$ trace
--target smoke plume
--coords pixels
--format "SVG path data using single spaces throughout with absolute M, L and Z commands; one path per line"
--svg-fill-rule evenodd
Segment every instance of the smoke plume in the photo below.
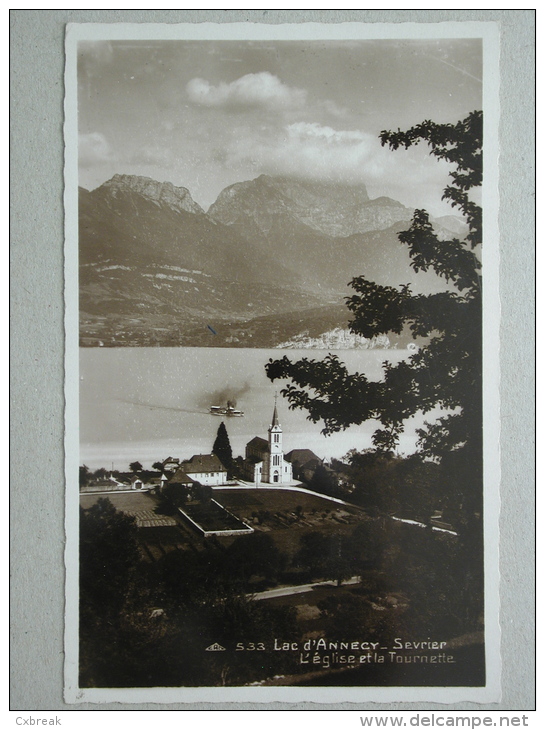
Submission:
M 220 389 L 214 391 L 200 399 L 199 406 L 206 407 L 213 405 L 225 406 L 228 400 L 234 408 L 235 407 L 239 398 L 243 397 L 250 389 L 250 384 L 246 381 L 243 385 L 238 387 L 234 386 L 226 386 Z

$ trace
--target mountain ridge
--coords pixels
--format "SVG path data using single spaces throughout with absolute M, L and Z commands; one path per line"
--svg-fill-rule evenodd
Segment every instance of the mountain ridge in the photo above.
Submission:
M 159 205 L 165 205 L 174 210 L 187 212 L 195 214 L 205 214 L 204 210 L 194 201 L 188 188 L 175 186 L 170 182 L 159 182 L 150 178 L 142 176 L 122 174 L 115 174 L 112 178 L 99 186 L 107 189 L 115 196 L 118 191 L 124 191 L 128 188 L 145 198 Z
M 230 186 L 219 194 L 215 218 L 194 202 L 189 189 L 135 175 L 116 175 L 92 191 L 80 188 L 80 304 L 82 344 L 158 344 L 211 346 L 276 346 L 308 328 L 298 315 L 301 310 L 312 316 L 314 332 L 322 321 L 327 330 L 346 326 L 347 311 L 341 312 L 351 279 L 361 274 L 382 284 L 396 285 L 410 283 L 414 290 L 426 294 L 439 290 L 443 284 L 433 272 L 413 272 L 407 248 L 399 243 L 397 233 L 409 225 L 411 210 L 387 197 L 369 200 L 365 186 L 342 186 L 263 176 Z M 345 236 L 332 235 L 326 231 L 355 231 Z M 456 228 L 456 217 L 451 217 L 450 226 Z
M 228 225 L 250 218 L 263 233 L 267 233 L 273 222 L 284 219 L 287 226 L 289 216 L 293 216 L 301 223 L 327 236 L 340 237 L 388 227 L 397 221 L 410 218 L 411 211 L 400 203 L 385 197 L 370 201 L 365 184 L 353 185 L 320 182 L 314 183 L 293 179 L 261 175 L 253 180 L 233 184 L 221 191 L 216 200 L 208 209 L 207 214 L 214 219 Z

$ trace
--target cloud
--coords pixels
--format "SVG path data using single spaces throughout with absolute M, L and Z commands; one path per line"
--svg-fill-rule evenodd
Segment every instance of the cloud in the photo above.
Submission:
M 348 118 L 350 115 L 350 111 L 345 107 L 341 107 L 331 100 L 327 99 L 319 102 L 318 108 L 326 112 L 326 114 L 331 115 L 336 118 Z
M 325 143 L 328 145 L 344 146 L 349 145 L 360 144 L 365 142 L 369 143 L 374 139 L 369 135 L 357 130 L 351 131 L 338 131 L 328 126 L 323 126 L 317 123 L 300 122 L 289 125 L 287 129 L 290 138 L 313 143 Z
M 315 123 L 296 123 L 288 126 L 286 143 L 279 146 L 275 154 L 281 164 L 293 174 L 299 173 L 310 177 L 329 178 L 355 183 L 362 182 L 370 183 L 390 180 L 402 174 L 407 174 L 413 166 L 412 161 L 406 157 L 403 160 L 381 145 L 379 139 L 374 135 L 358 130 L 338 130 Z
M 231 139 L 227 149 L 226 165 L 232 169 L 243 168 L 256 174 L 264 173 L 272 175 L 367 185 L 371 196 L 387 195 L 399 199 L 407 205 L 427 205 L 431 198 L 440 199 L 442 189 L 448 182 L 448 165 L 429 157 L 427 150 L 419 148 L 394 152 L 382 147 L 377 136 L 358 130 L 339 130 L 314 122 L 298 122 L 279 128 L 269 125 L 267 129 L 258 131 L 247 129 L 245 134 Z
M 194 104 L 207 107 L 224 108 L 261 108 L 274 109 L 301 108 L 305 105 L 307 94 L 305 90 L 283 84 L 278 77 L 268 72 L 260 72 L 245 75 L 228 84 L 223 82 L 214 86 L 204 79 L 200 78 L 195 78 L 189 81 L 186 87 L 186 91 L 190 100 Z
M 105 162 L 113 160 L 112 152 L 108 142 L 103 134 L 96 132 L 91 133 L 80 134 L 78 141 L 79 163 L 83 166 L 88 167 Z
M 247 134 L 231 140 L 228 164 L 245 163 L 270 174 L 326 179 L 344 180 L 348 182 L 358 182 L 369 179 L 370 174 L 375 175 L 386 163 L 387 153 L 380 147 L 380 143 L 374 136 L 358 130 L 339 130 L 313 122 L 297 122 L 278 129 L 270 127 L 266 130 Z

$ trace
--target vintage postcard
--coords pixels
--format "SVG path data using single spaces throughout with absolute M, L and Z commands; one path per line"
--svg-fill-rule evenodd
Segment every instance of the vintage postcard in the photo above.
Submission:
M 69 25 L 66 38 L 66 499 L 67 565 L 65 698 L 69 702 L 291 701 L 295 702 L 499 701 L 500 668 L 498 609 L 499 413 L 497 167 L 499 37 L 494 23 L 278 25 L 204 23 L 181 25 Z

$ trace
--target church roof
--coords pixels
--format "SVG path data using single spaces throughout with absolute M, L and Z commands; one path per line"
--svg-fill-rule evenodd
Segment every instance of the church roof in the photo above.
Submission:
M 259 457 L 254 455 L 250 455 L 245 459 L 246 463 L 250 464 L 254 464 L 262 463 L 263 459 Z
M 276 403 L 274 409 L 273 413 L 273 417 L 271 427 L 277 426 L 281 425 L 279 423 L 277 410 Z
M 259 450 L 268 450 L 268 441 L 260 437 L 256 436 L 248 442 L 247 446 L 255 448 Z
M 300 467 L 306 464 L 311 461 L 316 461 L 321 462 L 322 460 L 317 456 L 309 449 L 294 449 L 285 455 L 285 459 L 291 463 L 295 465 Z

